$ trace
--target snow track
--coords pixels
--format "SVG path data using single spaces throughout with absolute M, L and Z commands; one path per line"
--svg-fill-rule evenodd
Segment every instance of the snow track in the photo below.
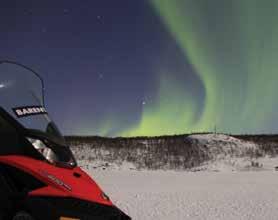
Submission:
M 183 172 L 161 171 L 100 171 L 92 170 L 90 173 L 102 187 L 116 204 L 126 212 L 135 220 L 162 220 L 209 219 L 213 220 L 220 219 L 227 220 L 234 219 L 239 220 L 256 219 L 260 220 L 267 219 L 278 219 L 278 173 L 272 171 L 250 172 L 229 172 L 225 173 L 221 172 L 217 173 L 213 172 Z

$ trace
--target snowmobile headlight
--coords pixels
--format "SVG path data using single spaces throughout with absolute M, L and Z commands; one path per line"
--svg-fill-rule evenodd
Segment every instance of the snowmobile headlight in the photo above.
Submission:
M 53 150 L 46 146 L 41 140 L 32 138 L 27 138 L 28 140 L 39 153 L 50 163 L 54 165 L 57 160 L 57 157 L 53 151 Z

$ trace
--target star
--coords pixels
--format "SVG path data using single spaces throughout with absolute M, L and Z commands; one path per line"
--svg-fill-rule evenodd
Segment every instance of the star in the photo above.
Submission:
M 69 9 L 64 9 L 63 12 L 64 14 L 68 14 L 69 13 Z
M 47 28 L 45 27 L 44 26 L 41 30 L 42 33 L 46 33 L 47 32 Z
M 98 74 L 98 79 L 100 80 L 104 79 L 102 78 L 104 77 L 102 73 Z

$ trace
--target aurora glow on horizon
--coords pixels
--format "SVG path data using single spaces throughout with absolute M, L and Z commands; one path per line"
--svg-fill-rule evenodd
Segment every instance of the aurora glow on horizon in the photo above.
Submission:
M 81 135 L 124 136 L 150 136 L 180 134 L 195 132 L 211 132 L 216 128 L 218 132 L 241 134 L 266 133 L 278 133 L 278 12 L 278 0 L 171 0 L 113 1 L 108 3 L 103 1 L 85 1 L 81 4 L 73 0 L 61 0 L 59 6 L 50 1 L 42 3 L 32 0 L 27 4 L 18 5 L 19 1 L 6 2 L 0 12 L 1 20 L 3 24 L 3 39 L 0 43 L 4 55 L 32 67 L 42 73 L 48 87 L 48 109 L 66 134 Z M 13 24 L 13 15 L 17 25 Z
M 202 81 L 205 91 L 204 108 L 200 117 L 196 120 L 195 115 L 197 107 L 193 96 L 188 95 L 186 90 L 179 83 L 171 82 L 171 78 L 165 83 L 162 76 L 157 105 L 144 109 L 140 123 L 134 130 L 128 131 L 126 135 L 145 135 L 178 134 L 196 131 L 212 131 L 215 124 L 222 132 L 235 133 L 244 133 L 248 132 L 255 133 L 265 132 L 277 108 L 278 80 L 278 26 L 277 22 L 278 18 L 277 10 L 278 6 L 278 1 L 274 0 L 263 1 L 257 0 L 210 1 L 204 0 L 153 0 L 153 6 L 161 18 L 183 52 L 184 56 L 188 58 Z

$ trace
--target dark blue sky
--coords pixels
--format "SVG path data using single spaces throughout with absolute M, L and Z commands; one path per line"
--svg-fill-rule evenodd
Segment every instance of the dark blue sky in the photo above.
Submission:
M 57 1 L 11 1 L 1 3 L 0 14 L 1 37 L 0 46 L 1 50 L 0 58 L 14 60 L 30 66 L 42 74 L 45 80 L 47 92 L 46 102 L 49 111 L 65 133 L 70 134 L 101 134 L 106 122 L 111 124 L 107 135 L 116 134 L 133 126 L 139 122 L 144 105 L 149 105 L 156 96 L 157 84 L 157 69 L 162 63 L 169 62 L 168 57 L 164 55 L 170 53 L 177 59 L 172 61 L 173 67 L 177 63 L 185 63 L 179 57 L 179 50 L 169 34 L 147 1 L 75 1 L 71 0 Z
M 213 131 L 216 126 L 218 131 L 229 133 L 276 133 L 278 129 L 277 117 L 278 102 L 276 96 L 278 92 L 277 81 L 277 63 L 278 51 L 276 47 L 278 34 L 277 17 L 278 1 L 274 0 L 211 0 L 144 0 L 98 1 L 86 0 L 32 1 L 11 0 L 2 2 L 0 10 L 0 59 L 10 59 L 32 67 L 44 77 L 47 91 L 46 102 L 49 112 L 65 134 L 120 136 L 179 134 L 193 132 Z

